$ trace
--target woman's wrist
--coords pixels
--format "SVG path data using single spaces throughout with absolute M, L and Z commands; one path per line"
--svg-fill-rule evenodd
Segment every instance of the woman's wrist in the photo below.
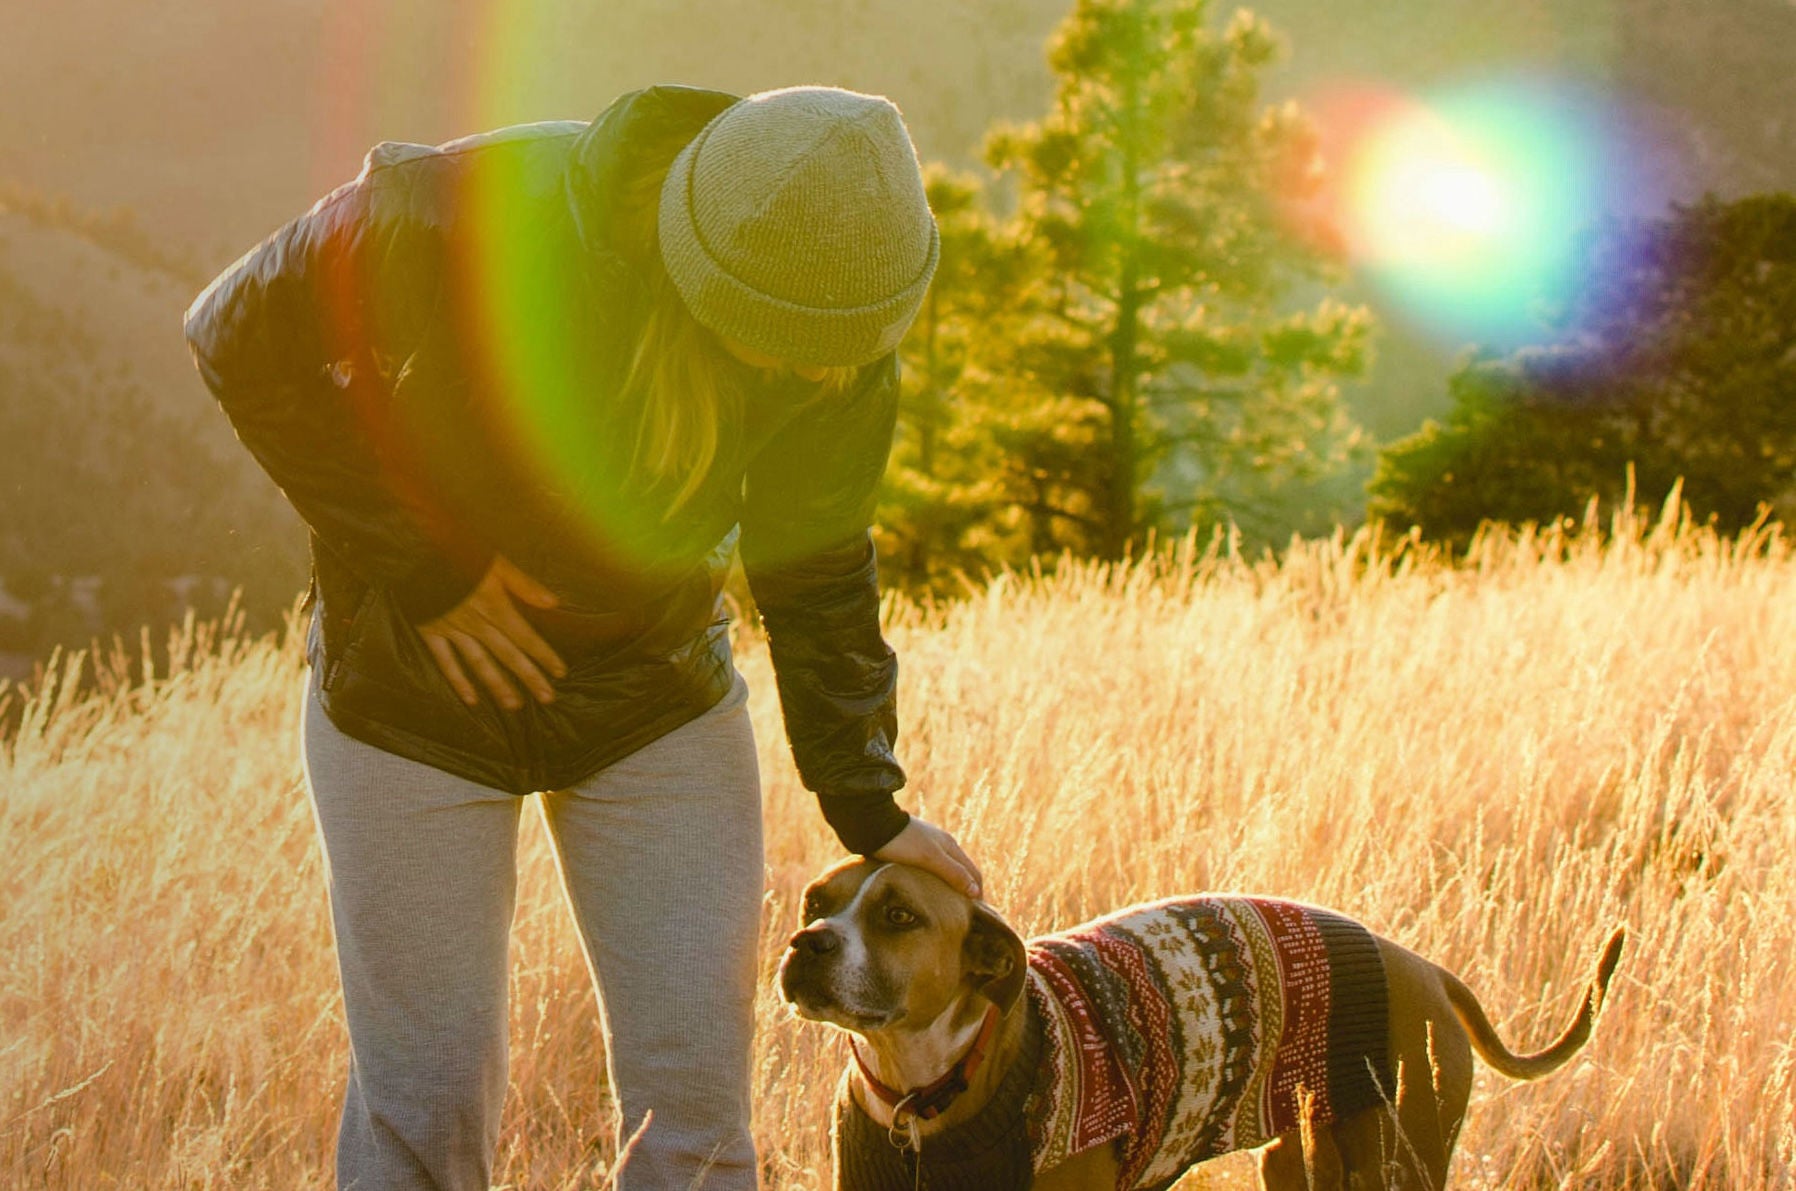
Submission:
M 428 556 L 410 571 L 386 584 L 395 604 L 410 623 L 416 625 L 427 623 L 460 604 L 478 585 L 492 562 L 492 554 L 481 557 L 471 557 L 455 560 L 440 556 Z
M 834 795 L 819 796 L 820 806 L 827 822 L 847 851 L 860 855 L 873 855 L 909 826 L 912 816 L 897 806 L 892 793 L 872 794 Z

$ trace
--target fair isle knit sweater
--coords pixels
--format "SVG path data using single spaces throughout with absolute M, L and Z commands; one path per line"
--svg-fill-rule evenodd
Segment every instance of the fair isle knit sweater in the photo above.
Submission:
M 1241 896 L 1172 899 L 1129 909 L 1070 931 L 1031 941 L 1024 1044 L 996 1094 L 978 1118 L 924 1139 L 919 1181 L 916 1156 L 900 1150 L 842 1089 L 835 1123 L 838 1184 L 849 1191 L 1002 1191 L 1029 1188 L 1035 1174 L 1101 1144 L 1118 1146 L 1118 1191 L 1167 1187 L 1191 1166 L 1225 1152 L 1256 1147 L 1298 1127 L 1306 1102 L 1318 1126 L 1383 1103 L 1393 1086 L 1387 1049 L 1388 997 L 1378 944 L 1363 927 L 1332 912 L 1294 903 Z

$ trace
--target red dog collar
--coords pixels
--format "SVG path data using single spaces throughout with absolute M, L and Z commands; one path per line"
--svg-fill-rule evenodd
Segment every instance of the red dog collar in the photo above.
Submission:
M 969 1051 L 941 1077 L 925 1086 L 902 1093 L 883 1084 L 875 1077 L 861 1057 L 858 1047 L 850 1045 L 863 1080 L 870 1091 L 893 1110 L 895 1121 L 899 1113 L 906 1112 L 921 1120 L 930 1120 L 941 1114 L 970 1085 L 970 1081 L 986 1056 L 999 1019 L 999 1008 L 993 1004 L 988 1010 L 980 1030 Z

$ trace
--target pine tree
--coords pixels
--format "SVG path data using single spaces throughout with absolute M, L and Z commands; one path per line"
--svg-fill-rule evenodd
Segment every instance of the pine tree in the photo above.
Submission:
M 1015 288 L 1016 255 L 999 241 L 979 179 L 933 164 L 925 170 L 926 192 L 941 233 L 941 256 L 935 278 L 916 323 L 905 342 L 905 378 L 898 431 L 878 519 L 886 575 L 912 590 L 939 586 L 961 574 L 979 575 L 987 566 L 978 528 L 995 514 L 988 476 L 996 464 L 993 445 L 973 414 L 969 395 L 981 388 L 978 375 L 967 372 L 975 334 L 990 332 L 1000 319 L 1004 295 Z
M 1057 81 L 1052 108 L 1037 124 L 995 129 L 985 155 L 1014 199 L 1007 217 L 991 227 L 950 206 L 944 224 L 978 226 L 964 246 L 970 264 L 937 283 L 953 296 L 950 312 L 925 315 L 919 334 L 925 343 L 952 339 L 965 354 L 945 373 L 926 364 L 910 422 L 918 454 L 901 460 L 900 483 L 920 475 L 925 421 L 964 440 L 948 476 L 932 461 L 931 479 L 955 491 L 970 521 L 959 529 L 956 549 L 976 546 L 1000 563 L 1063 550 L 1115 559 L 1156 528 L 1202 519 L 1266 519 L 1282 483 L 1316 478 L 1341 463 L 1355 436 L 1340 407 L 1337 381 L 1363 365 L 1369 316 L 1330 300 L 1293 311 L 1292 291 L 1326 277 L 1327 267 L 1290 232 L 1279 203 L 1313 181 L 1314 140 L 1295 106 L 1261 107 L 1257 79 L 1277 48 L 1268 27 L 1243 11 L 1221 33 L 1207 28 L 1208 0 L 1080 0 L 1050 44 L 1049 63 Z M 992 467 L 981 479 L 967 471 L 973 463 Z M 978 191 L 955 192 L 971 204 Z

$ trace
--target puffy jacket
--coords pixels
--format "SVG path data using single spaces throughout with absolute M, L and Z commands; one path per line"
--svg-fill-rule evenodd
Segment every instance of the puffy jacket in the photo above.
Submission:
M 734 681 L 721 588 L 737 545 L 767 631 L 789 739 L 802 778 L 849 850 L 876 851 L 908 821 L 892 798 L 905 779 L 894 758 L 896 662 L 878 627 L 879 601 L 869 523 L 896 422 L 897 362 L 890 356 L 864 369 L 847 395 L 825 397 L 799 380 L 771 380 L 743 368 L 743 414 L 722 427 L 717 461 L 697 494 L 670 516 L 671 492 L 645 482 L 629 467 L 641 410 L 622 382 L 646 315 L 651 248 L 618 233 L 613 211 L 642 195 L 685 143 L 736 97 L 703 89 L 657 87 L 623 96 L 594 121 L 517 126 L 435 147 L 386 143 L 371 151 L 360 174 L 235 263 L 193 302 L 184 327 L 199 370 L 245 444 L 311 527 L 314 602 L 307 647 L 328 716 L 349 736 L 516 795 L 569 786 L 705 711 Z M 488 700 L 469 708 L 450 689 L 413 627 L 452 607 L 473 588 L 494 554 L 502 554 L 558 594 L 555 610 L 521 609 L 570 666 L 552 701 L 508 712 Z

